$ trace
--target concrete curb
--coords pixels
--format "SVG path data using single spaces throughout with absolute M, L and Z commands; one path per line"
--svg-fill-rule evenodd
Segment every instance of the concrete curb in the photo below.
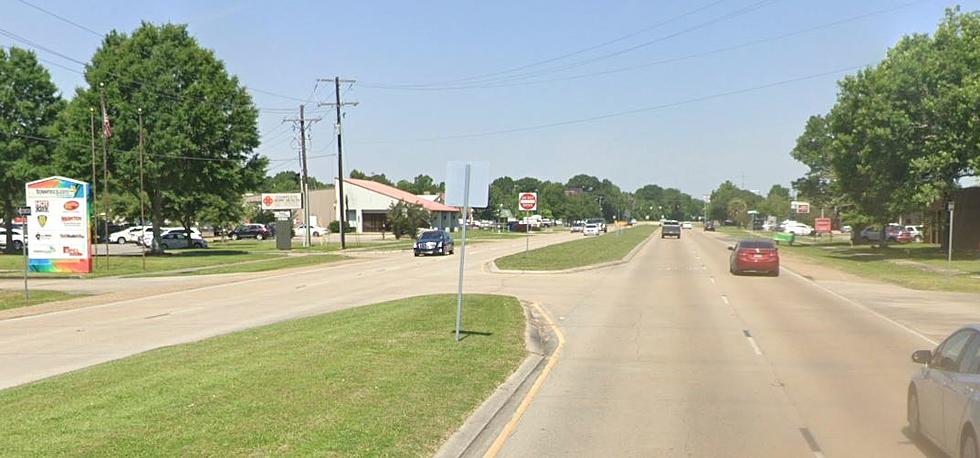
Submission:
M 656 229 L 653 233 L 635 247 L 620 260 L 567 269 L 557 270 L 543 270 L 539 271 L 519 270 L 509 270 L 501 269 L 496 265 L 495 260 L 488 261 L 485 265 L 484 271 L 497 274 L 564 274 L 581 272 L 605 268 L 625 264 L 631 261 L 638 253 L 642 249 L 653 239 L 657 233 Z
M 537 379 L 557 347 L 557 339 L 553 331 L 537 310 L 522 301 L 526 316 L 525 342 L 528 354 L 517 369 L 474 411 L 470 415 L 464 423 L 440 448 L 433 456 L 439 458 L 482 457 L 511 418 L 518 405 L 531 388 L 533 381 Z

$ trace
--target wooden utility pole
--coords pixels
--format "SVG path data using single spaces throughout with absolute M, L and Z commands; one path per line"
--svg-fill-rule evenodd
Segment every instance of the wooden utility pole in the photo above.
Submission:
M 346 248 L 346 241 L 345 237 L 346 227 L 346 214 L 344 188 L 344 175 L 342 149 L 342 107 L 346 105 L 353 106 L 357 106 L 359 102 L 341 102 L 340 83 L 347 83 L 353 84 L 356 80 L 343 80 L 338 77 L 331 79 L 319 79 L 316 81 L 333 81 L 335 86 L 335 103 L 321 103 L 317 106 L 334 106 L 336 109 L 336 122 L 335 127 L 336 135 L 338 166 L 338 179 L 337 183 L 338 189 L 339 226 L 341 249 Z
M 91 128 L 90 132 L 91 136 L 91 163 L 92 175 L 91 179 L 92 197 L 92 213 L 98 217 L 98 213 L 97 208 L 95 208 L 97 201 L 97 181 L 96 158 L 95 129 L 94 108 L 90 106 L 90 114 Z M 89 235 L 93 236 L 93 243 L 97 244 L 97 218 L 94 233 Z M 95 261 L 97 261 L 97 256 L 95 256 Z
M 111 133 L 104 92 L 104 83 L 100 83 L 100 99 L 103 118 L 103 130 L 102 134 L 103 152 L 103 199 L 105 250 L 105 266 L 107 273 L 109 269 L 109 220 L 110 216 L 109 205 L 109 196 L 108 149 L 108 141 Z
M 307 247 L 311 246 L 311 225 L 308 180 L 307 152 L 306 143 L 306 130 L 307 124 L 320 121 L 320 117 L 309 120 L 305 119 L 305 105 L 299 105 L 299 118 L 284 119 L 284 121 L 298 122 L 299 126 L 301 154 L 300 153 L 301 177 L 300 190 L 302 197 L 303 204 L 304 226 L 305 225 L 303 246 Z

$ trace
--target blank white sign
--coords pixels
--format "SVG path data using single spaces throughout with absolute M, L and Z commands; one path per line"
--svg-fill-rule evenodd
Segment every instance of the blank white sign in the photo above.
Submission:
M 461 207 L 464 205 L 466 172 L 466 166 L 470 165 L 469 198 L 469 207 L 474 208 L 484 208 L 488 206 L 490 180 L 489 173 L 489 162 L 483 161 L 452 161 L 447 164 L 446 185 L 446 205 Z

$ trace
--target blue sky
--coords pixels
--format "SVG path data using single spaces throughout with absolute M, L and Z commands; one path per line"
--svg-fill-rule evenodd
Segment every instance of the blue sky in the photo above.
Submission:
M 442 180 L 447 161 L 458 159 L 488 160 L 492 175 L 529 176 L 562 181 L 580 172 L 609 178 L 628 191 L 649 183 L 679 188 L 694 195 L 704 195 L 725 179 L 762 191 L 775 183 L 787 184 L 805 171 L 788 154 L 808 115 L 826 112 L 833 105 L 839 70 L 875 63 L 903 34 L 932 32 L 950 2 L 895 0 L 768 0 L 463 2 L 459 1 L 396 2 L 126 1 L 75 2 L 29 0 L 39 6 L 99 32 L 133 30 L 141 21 L 185 23 L 203 46 L 213 50 L 246 86 L 278 95 L 254 92 L 264 141 L 259 151 L 273 159 L 296 158 L 296 147 L 281 108 L 295 108 L 313 93 L 315 79 L 337 75 L 359 81 L 344 88 L 344 98 L 361 104 L 346 110 L 344 129 L 345 168 L 384 173 L 396 179 L 426 173 Z M 60 21 L 16 0 L 4 0 L 0 28 L 86 62 L 100 43 L 100 37 Z M 312 156 L 333 152 L 333 112 L 308 108 L 325 119 L 312 127 Z M 78 73 L 47 65 L 67 98 L 84 82 Z M 785 35 L 884 10 L 889 11 L 763 43 L 686 59 L 678 58 Z M 336 176 L 335 157 L 311 158 L 311 173 L 322 179 Z M 586 119 L 637 110 L 631 114 L 506 133 L 498 132 Z M 80 65 L 40 50 L 39 57 L 75 69 Z M 541 65 L 533 64 L 619 39 L 614 43 Z M 320 85 L 313 98 L 332 101 L 332 87 Z M 294 162 L 274 162 L 276 170 L 298 169 Z M 958 2 L 966 11 L 978 8 L 979 0 Z M 0 35 L 0 46 L 25 45 Z M 739 91 L 802 78 L 806 79 L 743 92 Z M 630 67 L 638 68 L 599 75 L 594 74 Z

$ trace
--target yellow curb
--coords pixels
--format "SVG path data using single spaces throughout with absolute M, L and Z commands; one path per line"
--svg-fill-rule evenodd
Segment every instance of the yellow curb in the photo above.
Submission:
M 504 427 L 485 454 L 483 458 L 494 458 L 499 453 L 536 396 L 541 387 L 553 368 L 557 363 L 565 343 L 564 337 L 558 326 L 556 326 L 547 313 L 536 302 L 530 305 L 537 310 L 555 333 L 558 339 L 558 345 L 550 357 L 548 362 L 514 413 L 511 419 Z

